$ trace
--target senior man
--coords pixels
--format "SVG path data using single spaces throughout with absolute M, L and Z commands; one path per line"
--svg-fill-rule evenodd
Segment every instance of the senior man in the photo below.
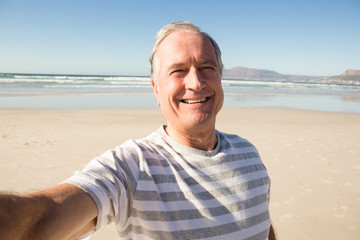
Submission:
M 220 132 L 215 129 L 216 117 L 222 106 L 224 96 L 221 84 L 222 68 L 221 53 L 217 44 L 208 34 L 201 32 L 197 26 L 187 22 L 177 22 L 163 27 L 156 36 L 155 45 L 150 57 L 151 67 L 151 82 L 161 110 L 167 120 L 166 124 L 143 139 L 130 140 L 92 160 L 85 168 L 58 186 L 24 196 L 20 196 L 1 194 L 0 199 L 0 236 L 4 239 L 67 239 L 86 238 L 94 231 L 111 221 L 115 222 L 120 239 L 275 239 L 271 226 L 269 210 L 270 179 L 255 147 L 246 140 L 237 136 Z

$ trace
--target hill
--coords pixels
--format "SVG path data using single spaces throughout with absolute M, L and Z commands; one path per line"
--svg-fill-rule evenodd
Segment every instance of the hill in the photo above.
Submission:
M 257 69 L 241 67 L 235 67 L 230 69 L 224 69 L 223 76 L 224 79 L 254 80 L 271 81 L 283 81 L 304 82 L 323 83 L 346 84 L 351 84 L 360 85 L 360 70 L 346 70 L 343 74 L 336 76 L 316 76 L 298 75 L 282 74 L 275 71 L 262 69 Z

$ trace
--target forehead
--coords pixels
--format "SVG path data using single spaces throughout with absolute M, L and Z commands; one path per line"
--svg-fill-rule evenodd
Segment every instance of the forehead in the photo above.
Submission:
M 160 61 L 167 63 L 180 62 L 180 63 L 185 62 L 189 60 L 204 61 L 211 61 L 216 62 L 217 59 L 215 51 L 211 41 L 200 33 L 194 32 L 182 31 L 178 31 L 172 33 L 163 40 L 159 46 L 157 56 Z

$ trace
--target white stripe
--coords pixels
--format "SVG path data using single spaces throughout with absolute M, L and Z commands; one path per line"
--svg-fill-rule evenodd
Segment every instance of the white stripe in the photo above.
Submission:
M 270 224 L 270 219 L 267 220 L 262 222 L 256 225 L 242 230 L 237 232 L 230 233 L 225 235 L 206 238 L 206 240 L 218 240 L 221 236 L 221 240 L 232 240 L 236 239 L 237 240 L 241 240 L 246 239 L 259 233 L 260 232 L 268 230 L 271 223 Z M 265 240 L 267 238 L 263 239 Z
M 238 221 L 246 220 L 246 219 L 268 211 L 268 203 L 263 203 L 254 207 L 224 215 L 217 216 L 210 218 L 197 219 L 193 219 L 174 221 L 165 221 L 167 222 L 159 221 L 144 221 L 138 217 L 130 217 L 124 229 L 126 229 L 130 223 L 152 231 L 170 231 L 195 230 L 201 228 L 207 227 L 209 228 L 231 223 Z

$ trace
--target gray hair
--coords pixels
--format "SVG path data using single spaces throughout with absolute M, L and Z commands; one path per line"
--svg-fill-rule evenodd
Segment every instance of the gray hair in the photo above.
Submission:
M 221 57 L 221 51 L 218 45 L 214 39 L 208 34 L 200 31 L 199 27 L 189 22 L 183 21 L 181 22 L 177 22 L 166 25 L 158 32 L 155 38 L 155 43 L 150 56 L 149 61 L 151 65 L 151 78 L 155 79 L 155 77 L 157 69 L 157 59 L 156 54 L 159 46 L 162 41 L 168 36 L 172 33 L 178 31 L 186 31 L 199 33 L 203 36 L 210 40 L 210 41 L 214 48 L 217 58 L 217 62 L 219 67 L 220 73 L 222 76 L 223 69 L 223 65 Z

